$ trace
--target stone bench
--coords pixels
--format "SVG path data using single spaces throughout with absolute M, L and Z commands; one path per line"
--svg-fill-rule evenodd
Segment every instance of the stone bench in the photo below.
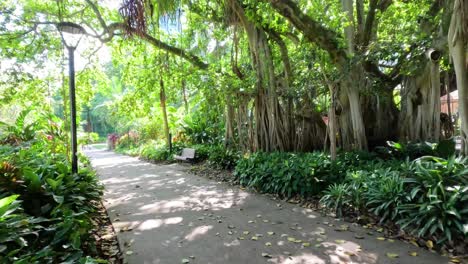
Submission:
M 184 161 L 193 161 L 195 157 L 195 149 L 188 148 L 184 148 L 180 156 L 178 155 L 174 155 L 174 159 Z

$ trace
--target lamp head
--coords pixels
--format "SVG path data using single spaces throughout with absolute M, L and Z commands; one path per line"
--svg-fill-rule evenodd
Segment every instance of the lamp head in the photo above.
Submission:
M 85 29 L 81 26 L 77 24 L 70 22 L 60 22 L 57 24 L 57 28 L 61 35 L 64 45 L 69 48 L 76 48 L 83 35 L 86 33 Z

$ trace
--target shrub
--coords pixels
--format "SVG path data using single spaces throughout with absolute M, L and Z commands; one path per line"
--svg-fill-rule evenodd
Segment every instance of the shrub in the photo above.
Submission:
M 82 262 L 95 263 L 96 261 L 87 256 L 83 249 L 85 246 L 90 249 L 89 240 L 89 232 L 92 226 L 91 219 L 96 204 L 100 199 L 102 190 L 94 173 L 83 165 L 90 163 L 82 160 L 82 166 L 77 174 L 71 174 L 70 165 L 63 149 L 56 146 L 61 138 L 59 129 L 42 126 L 43 128 L 34 132 L 37 136 L 32 140 L 27 141 L 23 136 L 21 140 L 9 141 L 4 141 L 7 145 L 0 146 L 0 263 L 75 263 Z M 7 134 L 7 138 L 18 138 Z M 45 122 L 38 118 L 37 123 Z
M 196 145 L 192 145 L 191 148 L 195 149 L 195 157 L 196 161 L 203 161 L 208 159 L 211 151 L 211 147 L 210 145 L 198 144 Z
M 238 151 L 228 148 L 225 147 L 221 145 L 216 145 L 209 148 L 208 160 L 208 164 L 213 167 L 220 169 L 233 169 L 235 166 L 240 157 L 240 153 Z
M 327 207 L 333 209 L 335 214 L 340 218 L 343 214 L 344 208 L 352 206 L 352 201 L 350 193 L 351 186 L 346 183 L 339 183 L 341 184 L 334 183 L 327 188 L 324 192 L 324 194 L 320 200 L 320 202 Z
M 173 144 L 172 149 L 172 153 L 170 150 L 166 145 L 162 144 L 158 144 L 158 143 L 154 141 L 151 141 L 147 143 L 140 147 L 139 152 L 140 157 L 150 161 L 166 161 L 173 160 L 174 153 L 175 154 L 180 153 L 183 147 L 181 144 Z
M 427 156 L 438 156 L 442 157 L 447 158 L 455 154 L 455 141 L 452 139 L 448 139 L 446 140 L 442 140 L 438 143 L 422 142 L 423 143 L 415 142 L 411 142 L 407 143 L 387 141 L 387 146 L 383 147 L 376 147 L 376 153 L 380 156 L 384 158 L 403 159 L 408 158 L 412 160 L 420 157 Z
M 368 177 L 369 181 L 368 180 L 367 188 L 364 192 L 365 201 L 367 201 L 366 205 L 371 212 L 380 217 L 380 224 L 387 220 L 395 220 L 399 214 L 399 206 L 405 201 L 406 193 L 403 183 L 403 180 L 400 176 L 398 171 L 393 171 L 389 169 L 379 170 L 373 173 L 374 177 Z
M 454 237 L 462 237 L 467 235 L 468 217 L 468 172 L 466 159 L 456 158 L 452 157 L 448 159 L 444 159 L 435 157 L 423 157 L 414 161 L 412 165 L 412 175 L 404 180 L 405 187 L 408 192 L 409 203 L 399 206 L 402 216 L 398 223 L 401 227 L 420 237 L 432 236 L 437 238 L 439 244 L 448 241 L 452 241 Z
M 273 193 L 288 197 L 298 194 L 305 196 L 310 196 L 315 195 L 324 190 L 330 183 L 338 181 L 344 176 L 336 172 L 337 170 L 333 168 L 332 163 L 326 154 L 316 152 L 304 154 L 274 152 L 276 153 L 260 153 L 252 154 L 240 160 L 237 164 L 234 175 L 242 185 L 253 187 L 260 191 L 268 193 Z

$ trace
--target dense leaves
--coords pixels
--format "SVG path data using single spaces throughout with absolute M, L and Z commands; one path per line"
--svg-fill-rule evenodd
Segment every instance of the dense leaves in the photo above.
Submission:
M 89 231 L 92 227 L 91 218 L 97 204 L 100 200 L 102 190 L 93 171 L 91 171 L 85 159 L 81 156 L 82 164 L 79 174 L 70 174 L 70 164 L 63 150 L 56 145 L 60 142 L 61 133 L 57 126 L 53 130 L 43 128 L 51 124 L 52 120 L 39 118 L 35 123 L 26 123 L 24 113 L 17 118 L 16 125 L 3 126 L 2 140 L 7 144 L 0 145 L 0 212 L 0 262 L 5 263 L 32 263 L 81 262 L 91 263 L 96 262 L 87 254 L 93 254 L 89 238 Z M 18 136 L 26 133 L 31 133 L 33 137 Z M 36 124 L 32 130 L 31 124 Z

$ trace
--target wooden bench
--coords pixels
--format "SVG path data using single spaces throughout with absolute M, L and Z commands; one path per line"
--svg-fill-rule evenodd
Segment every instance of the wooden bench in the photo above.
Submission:
M 195 149 L 188 148 L 184 148 L 180 156 L 178 155 L 174 155 L 174 159 L 178 160 L 187 161 L 193 161 L 195 157 Z

